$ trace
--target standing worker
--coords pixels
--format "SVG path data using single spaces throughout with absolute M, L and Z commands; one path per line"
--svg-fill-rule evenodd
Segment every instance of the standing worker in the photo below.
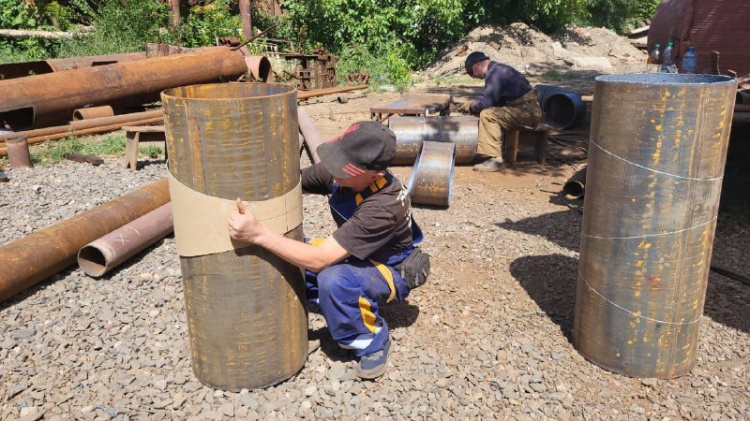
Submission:
M 465 62 L 466 71 L 472 78 L 485 79 L 485 85 L 481 98 L 477 101 L 468 101 L 460 105 L 459 111 L 479 116 L 479 131 L 476 163 L 474 171 L 502 171 L 504 167 L 502 151 L 503 130 L 520 129 L 533 129 L 542 121 L 542 114 L 538 99 L 536 88 L 532 88 L 528 80 L 520 73 L 510 66 L 492 61 L 483 52 L 471 52 Z
M 413 221 L 411 205 L 407 189 L 387 168 L 395 155 L 396 145 L 395 135 L 390 129 L 376 122 L 367 121 L 354 124 L 342 136 L 320 145 L 317 149 L 321 162 L 301 170 L 303 192 L 330 195 L 329 204 L 338 228 L 330 237 L 309 244 L 284 237 L 264 228 L 238 198 L 238 212 L 229 217 L 229 231 L 232 238 L 263 247 L 290 263 L 305 269 L 309 299 L 317 299 L 333 339 L 343 348 L 352 349 L 360 360 L 356 371 L 359 378 L 374 379 L 386 372 L 390 345 L 389 329 L 377 309 L 388 303 L 404 301 L 411 290 L 423 284 L 429 273 L 429 256 L 413 245 L 422 240 L 422 233 Z

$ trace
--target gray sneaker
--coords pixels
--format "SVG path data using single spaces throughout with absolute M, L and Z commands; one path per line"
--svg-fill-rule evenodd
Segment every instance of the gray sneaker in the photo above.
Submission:
M 357 376 L 362 379 L 375 379 L 381 376 L 386 372 L 390 347 L 390 339 L 385 344 L 384 348 L 374 353 L 362 356 L 356 371 Z
M 502 172 L 506 168 L 504 162 L 498 158 L 491 158 L 481 163 L 474 165 L 473 168 L 474 171 L 491 172 Z

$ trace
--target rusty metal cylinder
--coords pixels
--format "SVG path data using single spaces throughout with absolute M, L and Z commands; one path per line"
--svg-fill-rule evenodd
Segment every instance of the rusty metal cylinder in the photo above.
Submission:
M 452 193 L 456 148 L 456 144 L 443 142 L 424 141 L 421 145 L 420 153 L 413 167 L 409 182 L 409 190 L 411 202 L 417 204 L 445 207 L 450 206 Z
M 170 202 L 99 238 L 79 249 L 77 260 L 79 265 L 85 274 L 94 277 L 99 277 L 164 237 L 172 232 L 172 207 Z
M 180 253 L 193 370 L 200 382 L 215 388 L 234 391 L 269 386 L 289 378 L 302 368 L 307 358 L 307 323 L 304 281 L 300 269 L 258 246 L 244 246 L 227 251 L 191 256 Z M 225 201 L 237 198 L 252 202 L 271 200 L 288 194 L 300 184 L 299 140 L 295 89 L 284 85 L 255 83 L 197 85 L 167 90 L 162 94 L 170 171 L 175 180 L 194 194 Z M 186 237 L 179 221 L 189 210 L 177 205 L 172 193 L 176 240 L 179 251 Z M 283 235 L 294 240 L 302 240 L 302 227 L 300 223 Z M 200 226 L 205 221 L 195 220 L 192 225 Z
M 633 377 L 650 378 L 672 378 L 686 374 L 694 365 L 698 351 L 699 328 L 703 311 L 737 82 L 725 76 L 660 74 L 602 75 L 596 79 L 588 164 L 573 337 L 574 346 L 590 361 L 606 369 Z
M 10 165 L 12 169 L 31 168 L 33 167 L 30 155 L 28 143 L 26 135 L 12 135 L 6 139 L 6 145 L 7 153 Z
M 419 153 L 422 141 L 449 142 L 455 144 L 455 164 L 470 164 L 476 155 L 479 128 L 478 123 L 478 118 L 473 116 L 434 116 L 432 117 L 393 117 L 389 119 L 389 128 L 395 133 L 397 142 L 397 150 L 392 165 L 413 165 Z
M 111 106 L 105 105 L 107 106 L 91 107 L 85 108 L 81 108 L 74 110 L 73 115 L 73 120 L 75 121 L 114 116 L 114 111 Z
M 574 199 L 582 199 L 585 194 L 586 170 L 586 166 L 584 168 L 578 171 L 568 180 L 567 180 L 563 186 L 562 192 L 566 195 Z

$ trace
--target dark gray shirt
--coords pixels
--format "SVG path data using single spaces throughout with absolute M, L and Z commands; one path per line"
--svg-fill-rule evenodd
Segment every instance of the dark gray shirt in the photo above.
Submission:
M 473 103 L 470 108 L 471 113 L 477 115 L 485 108 L 502 106 L 513 100 L 520 98 L 532 89 L 528 80 L 520 73 L 510 66 L 492 61 L 491 60 L 485 77 L 485 87 L 479 101 Z

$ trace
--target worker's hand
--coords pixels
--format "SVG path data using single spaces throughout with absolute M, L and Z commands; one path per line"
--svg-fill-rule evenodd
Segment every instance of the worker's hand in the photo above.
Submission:
M 231 214 L 228 221 L 230 237 L 233 239 L 252 244 L 256 244 L 263 233 L 265 229 L 252 214 L 247 208 L 241 200 L 237 197 L 237 212 Z
M 470 108 L 472 104 L 472 102 L 471 101 L 467 101 L 462 103 L 458 106 L 458 111 L 467 114 L 471 114 L 471 112 Z

